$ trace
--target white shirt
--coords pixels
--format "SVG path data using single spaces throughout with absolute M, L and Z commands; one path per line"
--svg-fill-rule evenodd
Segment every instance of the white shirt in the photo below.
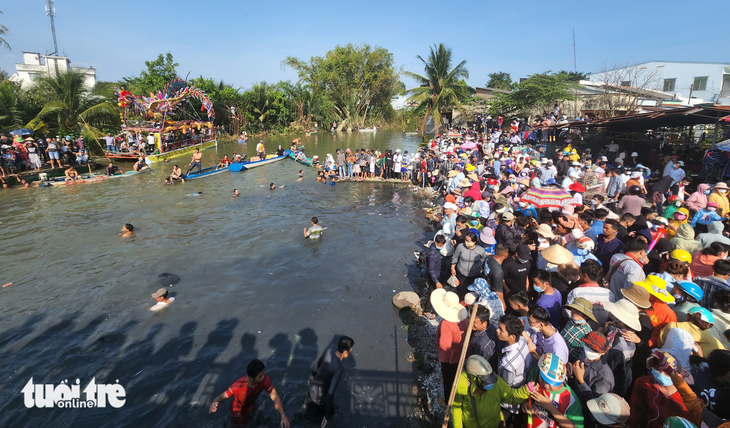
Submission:
M 608 152 L 617 152 L 619 149 L 619 145 L 615 143 L 613 143 L 608 146 Z
M 158 302 L 158 303 L 149 309 L 152 311 L 158 311 L 164 308 L 174 301 L 175 300 L 174 296 L 169 298 L 170 302 L 168 303 L 162 302 Z
M 155 143 L 155 136 L 151 134 L 147 136 L 147 141 L 149 145 L 154 145 Z

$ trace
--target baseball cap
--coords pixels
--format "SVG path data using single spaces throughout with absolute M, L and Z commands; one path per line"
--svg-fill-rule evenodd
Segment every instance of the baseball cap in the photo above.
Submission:
M 501 215 L 502 220 L 507 221 L 513 220 L 514 218 L 513 212 L 507 211 Z
M 610 393 L 602 393 L 599 397 L 587 401 L 587 407 L 597 422 L 602 425 L 624 424 L 628 420 L 630 413 L 630 407 L 624 398 L 616 394 Z
M 151 295 L 154 298 L 164 297 L 166 296 L 168 292 L 166 288 L 161 288 Z
M 531 251 L 528 246 L 524 244 L 520 244 L 517 249 L 517 254 L 520 261 L 524 263 L 531 260 L 532 258 Z
M 451 202 L 446 202 L 443 207 L 445 209 L 450 209 L 456 211 L 458 211 L 458 206 L 455 204 Z

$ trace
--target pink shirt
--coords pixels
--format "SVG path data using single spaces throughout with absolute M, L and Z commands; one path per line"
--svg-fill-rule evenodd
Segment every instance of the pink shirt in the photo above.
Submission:
M 438 326 L 437 331 L 437 350 L 439 362 L 457 364 L 459 360 L 465 334 L 468 327 L 468 318 L 458 323 L 451 322 L 443 319 Z

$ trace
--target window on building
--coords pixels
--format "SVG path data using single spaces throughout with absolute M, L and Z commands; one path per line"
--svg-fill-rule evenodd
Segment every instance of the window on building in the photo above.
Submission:
M 720 97 L 723 98 L 730 98 L 730 74 L 727 74 L 723 76 L 723 87 L 721 88 Z
M 705 77 L 696 77 L 694 78 L 693 89 L 696 91 L 704 91 L 706 90 L 708 77 L 704 76 Z
M 663 87 L 663 91 L 666 92 L 672 92 L 675 90 L 676 78 L 673 78 L 669 79 L 664 79 Z
M 29 73 L 29 80 L 31 81 L 35 81 L 39 79 L 40 78 L 40 74 L 38 73 Z
M 631 82 L 630 80 L 628 81 L 621 81 L 620 86 L 630 87 L 631 86 Z

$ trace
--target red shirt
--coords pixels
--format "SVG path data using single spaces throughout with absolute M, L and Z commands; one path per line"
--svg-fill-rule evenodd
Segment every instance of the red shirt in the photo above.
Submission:
M 670 397 L 665 397 L 658 389 L 653 376 L 650 375 L 637 378 L 635 382 L 633 391 L 630 399 L 629 404 L 631 410 L 627 425 L 631 427 L 658 428 L 662 428 L 665 420 L 671 416 L 679 416 L 691 421 L 693 420 L 691 415 L 683 402 L 679 392 L 675 392 Z
M 439 362 L 454 364 L 459 362 L 462 347 L 465 334 L 468 327 L 468 321 L 466 319 L 458 323 L 451 322 L 446 320 L 442 320 L 437 327 L 437 353 Z
M 249 376 L 245 376 L 239 379 L 230 386 L 227 391 L 232 398 L 231 405 L 231 418 L 234 424 L 240 425 L 245 424 L 248 414 L 253 408 L 256 400 L 262 391 L 266 390 L 267 393 L 271 393 L 274 389 L 273 384 L 269 376 L 265 375 L 262 381 L 252 388 L 249 387 L 247 381 Z
M 648 343 L 650 348 L 658 346 L 660 332 L 671 322 L 677 322 L 677 314 L 665 303 L 660 301 L 652 295 L 650 301 L 653 307 L 649 309 L 645 309 L 645 311 L 649 316 L 654 327 L 651 337 Z
M 428 171 L 427 167 L 427 163 L 426 160 L 422 160 L 421 165 L 421 172 L 424 173 Z

